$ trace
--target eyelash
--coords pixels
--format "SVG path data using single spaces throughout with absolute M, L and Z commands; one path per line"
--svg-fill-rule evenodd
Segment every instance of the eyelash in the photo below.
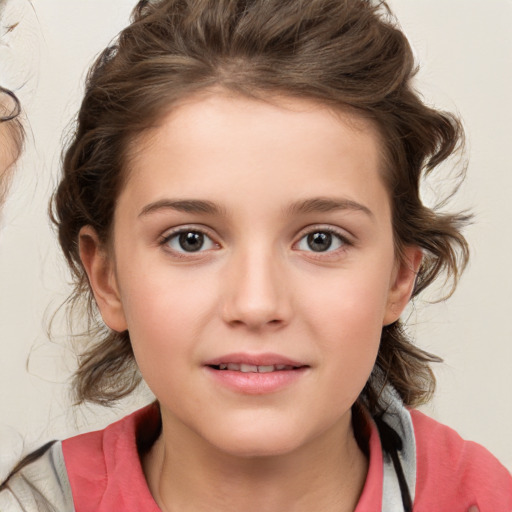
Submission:
M 195 226 L 184 226 L 176 229 L 162 236 L 159 242 L 160 246 L 167 246 L 167 250 L 172 252 L 176 257 L 189 259 L 213 248 L 220 248 L 220 244 L 216 242 L 206 229 Z M 307 237 L 319 233 L 329 234 L 338 239 L 340 246 L 331 251 L 330 246 L 326 251 L 302 250 L 302 252 L 309 253 L 309 257 L 320 258 L 324 259 L 336 255 L 354 245 L 352 241 L 344 234 L 332 227 L 318 225 L 306 228 L 301 232 L 297 242 L 293 244 L 294 249 L 305 239 L 307 244 Z M 202 247 L 197 251 L 178 250 L 170 247 L 169 242 L 181 235 L 190 233 L 199 234 L 208 239 L 212 247 L 205 249 Z
M 341 246 L 332 250 L 330 248 L 325 251 L 304 250 L 308 254 L 310 258 L 326 259 L 326 258 L 339 256 L 341 252 L 345 251 L 354 244 L 344 232 L 333 227 L 329 226 L 315 225 L 317 226 L 309 226 L 302 231 L 298 240 L 294 245 L 294 247 L 298 245 L 309 236 L 318 233 L 326 233 L 338 239 Z
M 209 240 L 211 244 L 217 248 L 221 247 L 206 230 L 196 226 L 184 226 L 167 233 L 160 238 L 159 245 L 163 246 L 167 246 L 167 250 L 172 252 L 176 257 L 187 259 L 198 255 L 204 252 L 203 250 L 193 251 L 188 252 L 185 250 L 179 250 L 172 248 L 169 244 L 173 239 L 186 234 L 193 233 L 202 235 L 204 238 Z

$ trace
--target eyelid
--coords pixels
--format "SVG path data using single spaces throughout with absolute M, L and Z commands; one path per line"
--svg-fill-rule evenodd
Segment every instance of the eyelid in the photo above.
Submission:
M 182 257 L 192 257 L 197 256 L 211 249 L 201 250 L 194 252 L 176 251 L 168 245 L 169 241 L 176 236 L 183 233 L 192 232 L 200 233 L 209 238 L 216 249 L 221 247 L 220 243 L 216 240 L 217 238 L 212 232 L 212 231 L 204 226 L 195 224 L 191 224 L 189 225 L 181 225 L 167 230 L 158 238 L 159 245 L 169 247 L 165 250 L 171 251 L 175 254 L 178 254 Z
M 316 225 L 311 225 L 304 228 L 299 232 L 293 245 L 295 247 L 307 236 L 316 232 L 326 232 L 336 236 L 342 241 L 342 247 L 331 251 L 318 252 L 310 251 L 303 251 L 306 252 L 315 254 L 315 257 L 325 257 L 330 254 L 335 254 L 355 244 L 355 241 L 352 236 L 346 230 L 330 225 L 314 224 Z
M 320 223 L 316 224 L 312 224 L 305 227 L 300 230 L 295 238 L 299 239 L 313 232 L 328 232 L 337 235 L 341 238 L 347 240 L 347 243 L 354 243 L 354 236 L 347 230 L 343 228 L 329 224 L 323 224 Z

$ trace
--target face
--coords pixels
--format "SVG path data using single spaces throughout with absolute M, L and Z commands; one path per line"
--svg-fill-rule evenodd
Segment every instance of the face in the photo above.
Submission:
M 379 136 L 370 122 L 303 100 L 281 99 L 270 103 L 218 94 L 187 100 L 135 145 L 127 179 L 116 206 L 112 250 L 107 254 L 100 249 L 90 228 L 82 229 L 81 252 L 104 320 L 114 330 L 128 329 L 141 374 L 160 402 L 164 428 L 178 435 L 188 435 L 234 455 L 265 455 L 289 452 L 334 431 L 345 436 L 350 430 L 350 410 L 371 373 L 378 350 L 382 326 L 397 319 L 409 296 L 415 275 L 410 268 L 419 251 L 405 264 L 395 260 L 389 197 L 381 178 Z
M 21 143 L 20 138 L 19 129 L 16 125 L 12 125 L 17 121 L 8 120 L 0 121 L 0 208 L 6 195 L 10 178 L 12 173 L 12 168 L 19 155 Z M 16 110 L 16 104 L 9 94 L 0 89 L 0 117 L 5 118 Z
M 16 159 L 18 147 L 8 124 L 0 122 L 0 208 L 7 192 L 8 184 L 12 167 Z

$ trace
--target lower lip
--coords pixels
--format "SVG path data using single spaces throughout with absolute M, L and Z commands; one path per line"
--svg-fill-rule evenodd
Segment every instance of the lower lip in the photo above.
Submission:
M 260 395 L 267 394 L 279 391 L 294 383 L 304 375 L 308 369 L 307 367 L 298 368 L 293 370 L 286 370 L 264 373 L 232 371 L 228 370 L 217 370 L 207 366 L 206 365 L 205 369 L 211 377 L 224 386 L 236 392 L 245 394 L 256 395 Z

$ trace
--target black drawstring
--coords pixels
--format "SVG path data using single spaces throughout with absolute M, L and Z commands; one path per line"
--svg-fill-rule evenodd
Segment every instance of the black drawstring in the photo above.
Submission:
M 412 501 L 410 493 L 400 460 L 398 455 L 398 451 L 401 451 L 403 447 L 402 440 L 395 430 L 391 427 L 380 417 L 374 418 L 380 435 L 383 451 L 390 456 L 398 479 L 404 510 L 406 512 L 412 512 Z

